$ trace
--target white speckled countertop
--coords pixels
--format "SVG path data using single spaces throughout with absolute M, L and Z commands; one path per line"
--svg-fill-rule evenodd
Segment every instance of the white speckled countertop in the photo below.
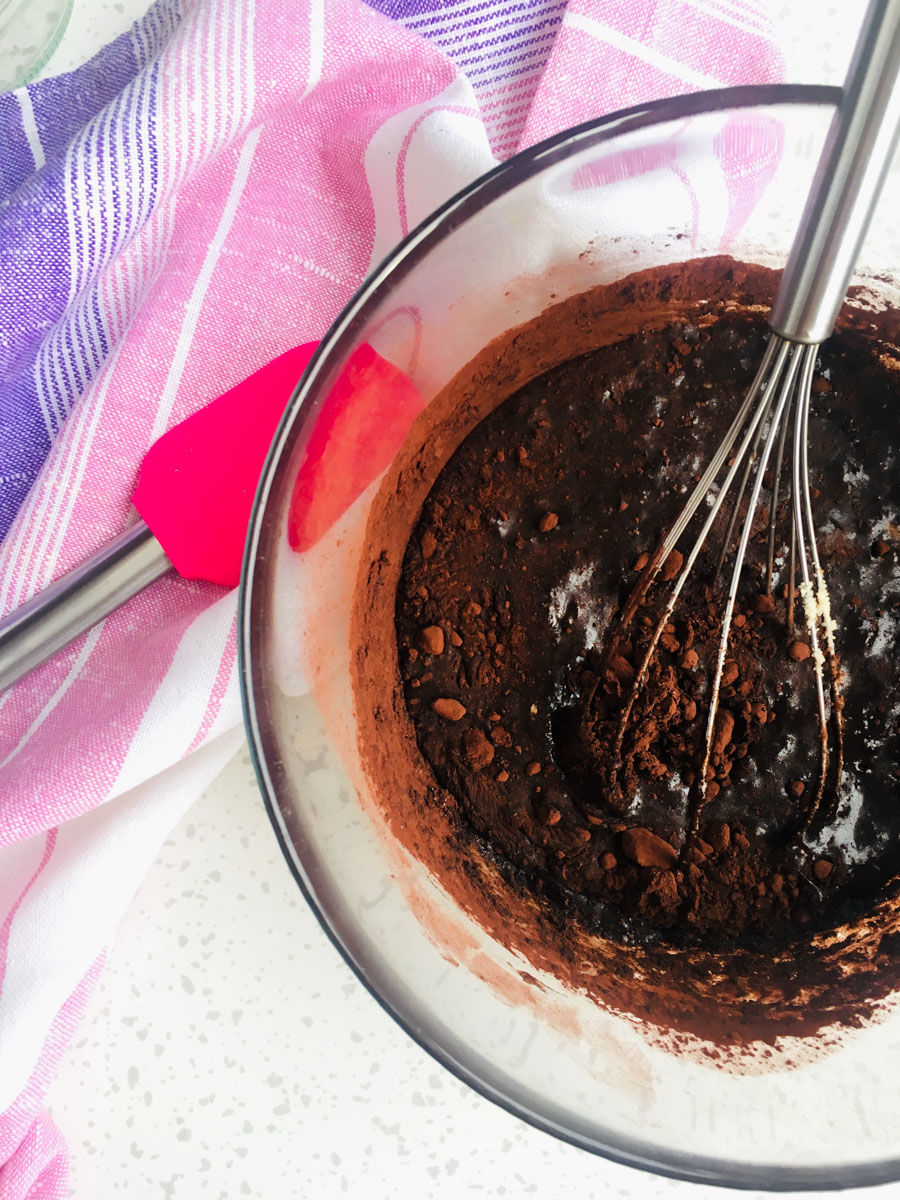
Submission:
M 176 1198 L 304 1197 L 325 1200 L 346 1194 L 367 1200 L 471 1197 L 666 1197 L 693 1200 L 724 1196 L 719 1190 L 663 1180 L 605 1162 L 536 1131 L 475 1095 L 416 1047 L 368 995 L 333 949 L 294 885 L 269 826 L 244 749 L 168 840 L 119 932 L 110 962 L 50 1095 L 51 1108 L 71 1147 L 73 1200 L 107 1200 L 118 1195 Z M 845 30 L 860 17 L 859 0 L 820 4 L 811 22 L 805 5 L 774 0 L 772 10 L 783 25 L 791 80 L 840 82 L 853 40 Z M 43 74 L 69 70 L 127 27 L 146 8 L 146 0 L 76 0 L 72 22 Z M 900 1198 L 900 1185 L 876 1191 Z

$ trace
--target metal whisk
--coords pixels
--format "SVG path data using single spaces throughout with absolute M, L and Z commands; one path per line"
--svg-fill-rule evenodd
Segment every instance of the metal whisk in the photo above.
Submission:
M 620 630 L 629 626 L 655 579 L 702 504 L 709 509 L 676 577 L 620 716 L 613 758 L 613 778 L 621 766 L 623 744 L 634 705 L 645 682 L 660 640 L 713 525 L 729 497 L 734 501 L 716 572 L 727 558 L 748 486 L 749 500 L 734 556 L 709 700 L 703 755 L 693 797 L 688 836 L 697 833 L 707 793 L 723 672 L 742 572 L 767 469 L 774 455 L 775 465 L 768 506 L 767 592 L 771 594 L 774 569 L 779 481 L 789 430 L 792 438 L 789 622 L 793 621 L 794 595 L 801 599 L 814 669 L 820 743 L 818 778 L 801 823 L 807 828 L 818 812 L 830 772 L 836 799 L 843 763 L 843 726 L 840 678 L 827 585 L 818 554 L 811 502 L 807 453 L 811 388 L 818 348 L 831 334 L 900 133 L 900 0 L 873 0 L 867 11 L 844 88 L 770 316 L 770 337 L 757 374 L 727 433 L 679 515 L 648 562 L 622 614 Z

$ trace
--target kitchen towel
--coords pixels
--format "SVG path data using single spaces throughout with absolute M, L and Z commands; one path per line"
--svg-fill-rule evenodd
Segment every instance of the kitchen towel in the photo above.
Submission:
M 0 612 L 9 612 L 127 526 L 138 463 L 158 434 L 292 345 L 321 336 L 379 256 L 440 202 L 504 156 L 569 124 L 644 100 L 706 87 L 778 80 L 783 65 L 764 9 L 746 0 L 372 0 L 157 0 L 144 19 L 78 71 L 0 95 L 0 546 Z M 88 1000 L 120 918 L 166 835 L 242 743 L 236 671 L 234 593 L 171 576 L 157 583 L 0 698 L 0 1200 L 54 1200 L 67 1192 L 66 1147 L 42 1107 L 43 1095 Z M 744 166 L 723 154 L 725 188 L 745 187 Z

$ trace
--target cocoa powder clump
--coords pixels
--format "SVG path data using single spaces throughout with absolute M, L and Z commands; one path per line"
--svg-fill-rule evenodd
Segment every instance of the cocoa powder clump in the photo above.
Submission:
M 428 654 L 437 655 L 443 652 L 445 640 L 443 630 L 437 625 L 426 626 L 422 631 L 421 638 L 423 648 Z
M 645 827 L 625 831 L 622 835 L 622 846 L 627 856 L 640 866 L 661 868 L 665 870 L 672 867 L 677 859 L 677 851 L 667 842 Z

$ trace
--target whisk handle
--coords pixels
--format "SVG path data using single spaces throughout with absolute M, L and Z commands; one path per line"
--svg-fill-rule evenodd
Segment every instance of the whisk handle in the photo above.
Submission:
M 771 313 L 770 327 L 789 340 L 813 345 L 824 341 L 832 332 L 897 143 L 900 130 L 900 0 L 871 0 L 857 41 L 839 105 L 830 128 L 811 189 Z

